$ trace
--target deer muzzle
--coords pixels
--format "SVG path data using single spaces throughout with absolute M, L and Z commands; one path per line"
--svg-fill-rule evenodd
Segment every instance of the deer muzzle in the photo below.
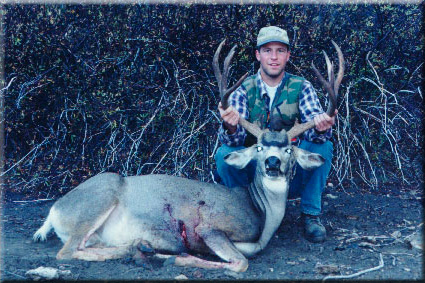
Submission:
M 281 163 L 280 159 L 275 156 L 270 156 L 265 160 L 265 164 L 266 174 L 271 177 L 275 177 L 279 176 Z

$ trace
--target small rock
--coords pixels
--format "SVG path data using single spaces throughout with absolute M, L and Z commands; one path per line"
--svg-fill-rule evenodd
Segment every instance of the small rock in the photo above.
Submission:
M 181 274 L 177 276 L 173 279 L 180 280 L 188 280 L 188 277 L 184 276 L 186 275 Z
M 326 194 L 326 197 L 332 199 L 336 199 L 339 197 L 331 194 Z
M 361 242 L 357 245 L 360 247 L 371 248 L 372 250 L 375 246 L 374 244 L 367 242 Z
M 71 275 L 71 271 L 67 270 L 60 270 L 55 268 L 49 267 L 45 267 L 41 266 L 41 267 L 27 271 L 25 275 L 37 281 L 40 280 L 49 280 L 58 279 L 63 276 L 66 276 Z
M 414 248 L 418 249 L 423 250 L 423 234 L 419 231 L 415 233 L 406 237 L 405 241 L 409 243 L 412 248 Z
M 400 231 L 396 230 L 398 231 L 395 231 L 389 235 L 392 235 L 390 236 L 396 239 L 401 237 L 402 236 Z

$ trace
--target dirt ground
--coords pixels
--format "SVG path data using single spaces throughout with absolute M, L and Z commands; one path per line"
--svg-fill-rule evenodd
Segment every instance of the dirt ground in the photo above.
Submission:
M 60 278 L 67 280 L 104 280 L 167 279 L 184 278 L 200 280 L 213 279 L 235 280 L 240 279 L 322 279 L 329 275 L 348 275 L 379 266 L 376 270 L 354 277 L 354 279 L 403 280 L 419 280 L 423 278 L 423 253 L 421 249 L 413 247 L 410 240 L 423 233 L 423 206 L 421 198 L 409 193 L 402 193 L 398 195 L 376 195 L 365 193 L 328 190 L 324 193 L 323 204 L 323 221 L 329 233 L 326 242 L 322 244 L 309 243 L 302 236 L 302 227 L 298 226 L 299 200 L 290 200 L 285 217 L 279 229 L 265 250 L 250 260 L 248 270 L 242 274 L 221 270 L 205 270 L 197 268 L 186 268 L 163 264 L 164 262 L 149 255 L 144 259 L 126 258 L 101 262 L 87 262 L 74 260 L 60 261 L 55 259 L 56 254 L 63 245 L 53 233 L 45 243 L 33 243 L 32 236 L 42 223 L 54 201 L 23 201 L 20 195 L 6 195 L 2 203 L 1 258 L 1 267 L 0 280 L 27 280 L 26 271 L 42 266 L 71 271 Z M 214 256 L 206 258 L 217 260 Z M 383 263 L 379 261 L 382 254 Z

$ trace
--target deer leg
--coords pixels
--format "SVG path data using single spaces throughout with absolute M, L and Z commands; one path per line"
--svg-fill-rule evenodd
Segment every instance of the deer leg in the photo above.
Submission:
M 58 260 L 71 259 L 73 254 L 77 249 L 79 245 L 84 237 L 85 236 L 77 235 L 71 235 L 66 242 L 60 251 L 57 253 L 56 257 Z
M 204 228 L 196 230 L 204 241 L 207 246 L 218 256 L 223 260 L 228 262 L 225 267 L 233 271 L 238 272 L 244 272 L 248 267 L 248 261 L 244 255 L 237 249 L 233 243 L 227 236 L 223 231 L 215 230 L 210 230 L 210 228 Z
M 81 224 L 77 231 L 69 237 L 69 238 L 62 248 L 58 253 L 56 257 L 58 259 L 68 259 L 75 258 L 74 255 L 77 251 L 81 251 L 85 249 L 86 243 L 90 238 L 96 231 L 106 220 L 112 212 L 115 209 L 116 205 L 111 206 L 106 212 L 102 214 L 94 221 L 93 225 L 89 226 L 86 224 Z
M 207 228 L 199 228 L 195 229 L 199 236 L 203 239 L 205 244 L 218 256 L 228 262 L 220 262 L 205 260 L 188 254 L 182 255 L 175 255 L 155 254 L 155 257 L 163 259 L 167 259 L 164 263 L 165 265 L 172 264 L 179 266 L 184 266 L 197 267 L 209 269 L 220 269 L 225 268 L 237 272 L 244 272 L 248 267 L 248 260 L 236 248 L 226 235 L 224 232 Z
M 167 257 L 167 261 L 179 266 L 188 266 L 205 268 L 210 269 L 218 269 L 225 268 L 237 272 L 244 272 L 248 267 L 248 261 L 241 252 L 239 252 L 223 231 L 211 230 L 210 228 L 197 226 L 196 231 L 203 240 L 206 245 L 219 257 L 228 262 L 216 262 L 204 260 L 190 255 L 180 256 L 170 256 L 162 255 L 162 259 Z M 157 257 L 161 257 L 158 253 Z
M 159 254 L 155 254 L 155 257 L 162 259 L 166 259 L 166 260 L 163 265 L 173 264 L 177 266 L 198 267 L 198 268 L 211 269 L 220 269 L 227 268 L 235 271 L 239 271 L 240 270 L 235 270 L 231 268 L 229 268 L 230 264 L 228 263 L 210 261 L 206 260 L 190 255 L 187 254 L 183 255 L 173 255 Z
M 83 260 L 88 261 L 104 261 L 110 259 L 115 259 L 122 258 L 127 255 L 131 253 L 133 249 L 133 244 L 119 246 L 115 247 L 93 248 L 86 248 L 83 250 L 78 250 L 73 253 L 72 256 L 75 259 Z
M 131 243 L 124 245 L 112 247 L 92 247 L 79 250 L 73 253 L 72 257 L 76 259 L 84 260 L 89 261 L 104 261 L 110 259 L 116 259 L 125 257 L 127 255 L 131 255 L 133 256 L 141 254 L 141 257 L 143 257 L 143 253 L 148 252 L 148 253 L 153 252 L 153 249 L 151 248 L 149 243 L 141 239 L 135 239 Z

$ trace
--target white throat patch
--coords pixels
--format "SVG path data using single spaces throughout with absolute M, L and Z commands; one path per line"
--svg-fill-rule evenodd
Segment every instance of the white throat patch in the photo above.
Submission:
M 283 193 L 289 190 L 289 185 L 286 179 L 284 178 L 266 178 L 268 177 L 264 178 L 263 177 L 262 181 L 264 188 L 271 192 L 276 193 Z

